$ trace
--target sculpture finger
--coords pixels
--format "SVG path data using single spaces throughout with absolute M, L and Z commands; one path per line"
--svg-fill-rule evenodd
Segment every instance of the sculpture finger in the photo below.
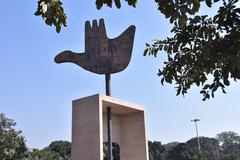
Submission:
M 97 20 L 93 20 L 92 29 L 92 31 L 95 35 L 98 31 L 98 25 Z
M 91 33 L 91 25 L 89 21 L 86 21 L 85 24 L 85 36 L 89 36 Z
M 108 53 L 109 43 L 109 39 L 107 37 L 105 27 L 104 21 L 105 20 L 101 19 L 99 21 L 99 48 L 101 55 L 101 56 L 106 57 L 107 57 Z
M 105 20 L 101 19 L 99 21 L 99 31 L 100 35 L 105 36 L 106 36 L 106 31 L 104 21 Z
M 85 24 L 85 48 L 86 54 L 89 50 L 89 47 L 92 33 L 91 26 L 90 22 L 88 21 L 86 21 Z

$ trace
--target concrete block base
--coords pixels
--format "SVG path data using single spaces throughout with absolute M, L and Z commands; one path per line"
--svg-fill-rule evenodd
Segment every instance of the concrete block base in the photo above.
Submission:
M 148 152 L 146 135 L 145 124 L 145 116 L 143 107 L 136 105 L 123 101 L 107 96 L 97 94 L 92 96 L 87 97 L 76 100 L 73 101 L 72 112 L 72 160 L 103 160 L 103 142 L 107 142 L 107 116 L 106 112 L 108 106 L 112 108 L 112 141 L 120 146 L 120 160 L 148 160 Z

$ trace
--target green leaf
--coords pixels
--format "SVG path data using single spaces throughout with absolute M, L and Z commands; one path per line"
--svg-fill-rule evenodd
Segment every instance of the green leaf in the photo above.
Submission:
M 208 7 L 212 7 L 212 3 L 211 0 L 205 0 L 206 4 Z
M 211 93 L 212 98 L 214 98 L 214 92 Z
M 168 18 L 172 16 L 173 15 L 173 11 L 172 6 L 168 5 L 165 13 L 165 17 Z
M 176 96 L 180 95 L 182 89 L 180 85 L 178 88 L 177 86 L 177 92 Z
M 164 85 L 164 78 L 161 79 L 161 84 Z
M 144 50 L 144 54 L 142 55 L 146 56 L 148 52 L 148 48 L 147 48 Z
M 206 97 L 208 100 L 210 97 L 210 96 L 207 92 Z
M 186 23 L 187 19 L 186 15 L 183 15 L 179 17 L 178 22 L 179 28 L 183 28 L 183 27 Z
M 130 6 L 136 7 L 137 0 L 126 0 Z
M 97 9 L 101 9 L 103 5 L 103 1 L 101 0 L 96 0 L 96 4 L 95 2 Z
M 212 89 L 215 85 L 215 83 L 212 83 L 209 87 L 209 89 Z
M 209 88 L 209 86 L 211 85 L 207 84 L 201 89 L 205 89 Z
M 159 70 L 157 75 L 160 76 L 162 76 L 163 72 L 162 74 L 161 70 Z
M 40 16 L 42 13 L 38 10 L 33 14 L 36 16 Z
M 222 91 L 225 95 L 226 93 L 225 89 L 223 89 L 222 87 Z
M 219 86 L 217 85 L 215 85 L 212 90 L 212 92 L 215 92 L 217 90 Z
M 229 86 L 230 84 L 229 80 L 224 79 L 224 85 Z
M 205 94 L 207 92 L 205 90 L 201 90 L 200 92 L 201 94 Z
M 214 75 L 214 77 L 218 77 L 219 75 L 219 71 L 217 70 L 215 70 Z

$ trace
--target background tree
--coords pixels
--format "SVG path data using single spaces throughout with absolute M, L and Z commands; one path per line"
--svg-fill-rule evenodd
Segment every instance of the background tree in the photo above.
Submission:
M 199 138 L 200 143 L 201 147 L 201 151 L 200 154 L 201 160 L 220 160 L 221 156 L 221 149 L 218 140 L 216 138 L 200 137 Z M 197 138 L 192 138 L 186 142 L 192 149 L 197 155 L 198 153 L 198 143 Z
M 221 160 L 240 160 L 240 144 L 236 144 L 229 146 L 226 152 L 224 149 L 222 155 Z
M 152 141 L 154 142 L 148 141 L 149 155 L 149 160 L 164 160 L 165 158 L 166 149 L 165 149 L 164 145 L 160 144 L 162 143 L 158 141 Z
M 237 133 L 230 131 L 226 132 L 223 132 L 219 134 L 216 135 L 217 139 L 221 145 L 222 149 L 224 149 L 224 150 L 228 148 L 229 146 L 237 144 L 240 144 L 240 137 Z
M 44 148 L 45 149 L 38 150 L 40 149 L 34 149 L 30 152 L 29 153 L 28 159 L 31 160 L 70 160 L 71 158 L 71 143 L 67 141 L 52 141 L 49 146 Z
M 173 148 L 168 152 L 167 157 L 166 159 L 169 160 L 197 160 L 198 158 L 198 154 L 195 152 L 194 151 L 189 144 L 185 143 L 179 143 L 178 145 Z
M 28 158 L 25 160 L 66 160 L 63 158 L 57 153 L 56 152 L 45 149 L 40 150 L 36 149 L 34 149 L 30 152 L 29 153 Z
M 46 148 L 47 150 L 55 152 L 59 154 L 62 158 L 67 160 L 71 158 L 71 143 L 67 141 L 53 141 L 55 142 L 51 142 L 51 144 Z
M 217 139 L 219 142 L 221 146 L 221 150 L 223 155 L 222 159 L 224 160 L 228 160 L 232 159 L 236 160 L 240 159 L 240 137 L 237 133 L 230 131 L 226 132 L 223 132 L 217 135 Z
M 166 151 L 168 151 L 175 147 L 180 143 L 178 142 L 171 142 L 164 145 Z
M 15 124 L 14 120 L 8 118 L 2 113 L 0 113 L 0 159 L 3 160 L 18 160 L 22 159 L 27 156 L 27 149 L 24 138 L 21 134 L 21 131 L 19 131 L 14 128 L 16 126 L 16 122 Z
M 226 94 L 225 87 L 230 85 L 230 79 L 236 80 L 240 78 L 240 64 L 239 66 L 240 58 L 240 48 L 239 44 L 240 40 L 240 8 L 237 8 L 237 4 L 238 0 L 223 0 L 223 4 L 218 10 L 217 14 L 213 17 L 197 15 L 190 17 L 185 16 L 178 19 L 178 23 L 174 20 L 174 26 L 172 30 L 173 36 L 163 40 L 156 40 L 151 45 L 147 44 L 147 48 L 145 51 L 145 56 L 147 54 L 156 56 L 158 51 L 164 50 L 167 55 L 168 59 L 164 62 L 165 66 L 159 71 L 158 75 L 162 77 L 161 82 L 176 83 L 177 95 L 182 94 L 182 95 L 186 94 L 188 89 L 190 89 L 192 85 L 202 86 L 201 94 L 203 94 L 203 100 L 209 99 L 211 94 L 213 98 L 215 92 L 220 88 Z M 212 79 L 212 84 L 207 81 L 208 78 Z M 184 7 L 186 11 L 188 9 Z M 214 78 L 210 78 L 211 75 Z M 210 6 L 210 4 L 206 3 Z

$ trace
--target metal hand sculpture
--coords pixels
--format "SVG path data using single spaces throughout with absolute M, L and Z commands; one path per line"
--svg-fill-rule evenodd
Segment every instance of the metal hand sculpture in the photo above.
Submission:
M 70 62 L 75 64 L 85 69 L 94 73 L 101 74 L 105 74 L 106 80 L 106 95 L 110 96 L 110 75 L 121 71 L 125 69 L 128 65 L 130 61 L 132 52 L 135 30 L 135 26 L 131 26 L 126 29 L 121 35 L 114 39 L 110 39 L 107 37 L 103 18 L 99 20 L 99 27 L 97 20 L 93 20 L 92 27 L 88 20 L 85 24 L 85 53 L 75 53 L 71 51 L 67 50 L 60 53 L 54 59 L 56 63 Z M 112 142 L 111 138 L 112 133 L 111 120 L 111 107 L 107 107 L 108 131 L 108 159 L 112 160 Z
M 85 24 L 85 53 L 75 53 L 71 51 L 67 50 L 62 52 L 55 57 L 55 62 L 57 63 L 70 62 L 76 64 L 85 69 L 94 73 L 101 74 L 109 75 L 110 74 L 119 72 L 125 69 L 128 65 L 130 61 L 132 52 L 134 38 L 135 30 L 135 26 L 131 26 L 126 29 L 121 35 L 114 39 L 110 39 L 107 37 L 103 18 L 99 20 L 99 27 L 97 20 L 93 20 L 92 27 L 88 20 Z

